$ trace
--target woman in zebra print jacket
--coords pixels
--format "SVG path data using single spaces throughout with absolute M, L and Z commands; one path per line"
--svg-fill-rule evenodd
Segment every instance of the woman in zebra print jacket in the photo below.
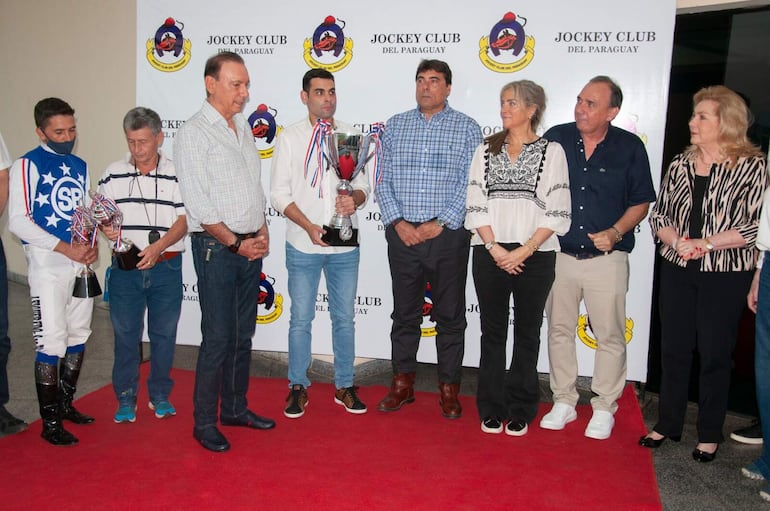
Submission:
M 663 178 L 658 199 L 649 218 L 653 233 L 659 241 L 659 252 L 661 256 L 659 307 L 661 322 L 661 353 L 662 373 L 658 422 L 650 433 L 639 440 L 640 446 L 658 448 L 666 437 L 677 440 L 681 437 L 687 404 L 689 377 L 694 350 L 699 353 L 699 408 L 697 422 L 698 442 L 691 456 L 698 462 L 712 461 L 723 438 L 722 429 L 727 407 L 732 352 L 735 345 L 738 325 L 752 277 L 756 258 L 755 245 L 763 194 L 768 182 L 765 157 L 746 137 L 750 113 L 744 101 L 734 92 L 723 86 L 712 86 L 700 90 L 693 98 L 694 110 L 689 123 L 691 145 L 674 158 Z

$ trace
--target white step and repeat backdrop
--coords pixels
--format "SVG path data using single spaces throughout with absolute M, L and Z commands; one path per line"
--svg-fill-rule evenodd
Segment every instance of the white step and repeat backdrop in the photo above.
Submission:
M 563 0 L 462 2 L 455 0 L 394 0 L 379 3 L 342 0 L 325 5 L 305 0 L 277 3 L 236 0 L 138 0 L 137 77 L 137 104 L 155 109 L 162 116 L 166 141 L 163 150 L 172 157 L 173 139 L 178 127 L 199 109 L 204 98 L 203 69 L 207 57 L 227 49 L 243 56 L 251 77 L 250 100 L 246 108 L 262 158 L 263 185 L 268 191 L 272 148 L 282 129 L 307 114 L 300 101 L 301 77 L 311 67 L 324 67 L 335 74 L 338 99 L 337 117 L 367 130 L 372 123 L 385 120 L 395 113 L 414 108 L 414 74 L 421 58 L 436 58 L 448 62 L 454 72 L 450 105 L 478 120 L 486 136 L 499 130 L 499 89 L 510 80 L 530 79 L 544 86 L 549 99 L 542 128 L 572 120 L 575 97 L 587 80 L 600 73 L 614 77 L 624 90 L 625 101 L 615 124 L 639 135 L 646 143 L 656 184 L 660 173 L 676 1 L 592 0 L 586 3 Z M 361 261 L 356 310 L 357 356 L 389 359 L 392 297 L 385 242 L 377 204 L 371 199 L 361 215 Z M 257 326 L 253 349 L 287 351 L 289 308 L 284 261 L 284 218 L 270 208 L 267 217 L 271 232 L 271 252 L 264 262 L 260 304 L 255 312 Z M 631 280 L 628 301 L 629 379 L 645 382 L 654 248 L 646 222 L 638 230 L 637 247 L 631 257 Z M 180 344 L 200 344 L 200 319 L 192 257 L 185 254 L 184 302 L 178 337 Z M 480 335 L 478 305 L 470 275 L 467 287 L 467 319 L 465 366 L 478 366 Z M 332 354 L 327 294 L 322 281 L 317 298 L 313 337 L 313 353 Z M 592 374 L 595 341 L 585 316 L 581 316 L 576 334 L 581 374 Z M 419 361 L 435 362 L 435 334 L 427 295 Z M 538 370 L 548 372 L 545 326 Z

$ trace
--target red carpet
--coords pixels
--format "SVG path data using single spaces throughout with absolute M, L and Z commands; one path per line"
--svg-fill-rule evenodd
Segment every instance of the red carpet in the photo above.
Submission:
M 35 422 L 27 432 L 0 439 L 3 468 L 0 481 L 3 509 L 80 509 L 349 510 L 473 510 L 477 509 L 576 510 L 661 510 L 650 451 L 634 445 L 645 429 L 632 387 L 625 389 L 611 440 L 597 441 L 583 437 L 591 407 L 578 407 L 578 420 L 561 432 L 543 431 L 535 424 L 524 438 L 481 433 L 472 397 L 462 397 L 465 417 L 454 422 L 440 417 L 436 394 L 418 393 L 416 402 L 391 415 L 375 411 L 376 404 L 386 391 L 383 387 L 360 388 L 360 396 L 371 410 L 363 416 L 350 415 L 333 402 L 332 385 L 316 384 L 309 391 L 310 402 L 305 416 L 297 420 L 286 419 L 282 413 L 286 381 L 251 378 L 250 409 L 277 419 L 277 428 L 267 432 L 222 427 L 233 448 L 221 455 L 204 450 L 192 438 L 192 371 L 174 371 L 176 386 L 172 397 L 179 415 L 158 421 L 147 408 L 146 393 L 140 395 L 137 423 L 115 425 L 112 418 L 116 405 L 111 385 L 77 400 L 79 409 L 96 417 L 97 423 L 88 426 L 66 425 L 80 440 L 79 446 L 68 448 L 50 446 L 39 437 L 40 421 Z

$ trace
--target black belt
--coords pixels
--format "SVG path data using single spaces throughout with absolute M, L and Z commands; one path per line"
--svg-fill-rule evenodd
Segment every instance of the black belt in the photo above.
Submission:
M 611 252 L 589 252 L 575 253 L 571 252 L 561 249 L 561 253 L 568 255 L 578 260 L 584 260 L 602 256 L 607 255 Z

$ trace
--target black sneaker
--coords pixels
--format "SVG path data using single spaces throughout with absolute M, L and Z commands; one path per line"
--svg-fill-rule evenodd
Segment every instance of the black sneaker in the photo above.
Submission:
M 0 406 L 0 437 L 1 437 L 17 433 L 25 430 L 28 428 L 28 424 L 22 420 L 15 417 L 6 410 L 4 406 Z
M 744 444 L 757 445 L 763 445 L 763 439 L 761 423 L 759 420 L 755 420 L 752 424 L 746 427 L 733 431 L 730 435 L 731 438 L 736 441 Z
M 505 433 L 510 436 L 522 436 L 526 434 L 528 430 L 528 424 L 523 420 L 517 419 L 515 420 L 509 420 L 507 424 L 505 429 Z
M 485 417 L 481 424 L 481 430 L 486 433 L 497 434 L 501 433 L 503 431 L 503 427 L 502 420 L 498 417 L 493 417 L 489 416 Z
M 367 412 L 366 405 L 357 397 L 357 387 L 351 386 L 352 387 L 341 388 L 336 390 L 334 399 L 335 403 L 344 406 L 347 412 L 355 414 L 363 414 Z
M 304 415 L 305 409 L 308 403 L 308 397 L 306 388 L 299 384 L 294 384 L 291 388 L 286 400 L 286 407 L 284 411 L 284 415 L 289 418 L 299 418 Z

